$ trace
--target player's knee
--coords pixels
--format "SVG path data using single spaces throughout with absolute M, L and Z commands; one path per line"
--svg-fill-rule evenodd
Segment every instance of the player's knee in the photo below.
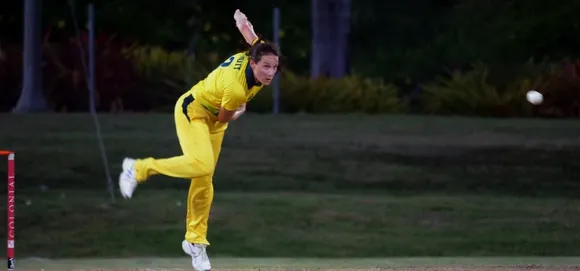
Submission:
M 198 176 L 202 176 L 213 175 L 215 167 L 213 160 L 213 157 L 209 156 L 207 157 L 192 157 L 189 163 L 190 164 L 191 172 L 192 177 Z
M 201 174 L 202 175 L 206 176 L 207 175 L 213 175 L 215 168 L 215 166 L 212 159 L 211 161 L 207 160 L 209 161 L 200 161 L 199 166 L 199 170 Z

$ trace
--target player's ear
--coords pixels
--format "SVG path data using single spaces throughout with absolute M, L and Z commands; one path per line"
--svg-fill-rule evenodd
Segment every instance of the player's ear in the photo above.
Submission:
M 252 66 L 250 67 L 254 67 L 258 64 L 253 60 L 255 59 L 250 59 L 249 64 Z

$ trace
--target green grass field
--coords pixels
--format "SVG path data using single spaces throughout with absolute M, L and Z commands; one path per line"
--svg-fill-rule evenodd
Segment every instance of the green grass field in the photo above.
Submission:
M 210 250 L 211 256 L 230 257 L 361 257 L 450 256 L 569 256 L 580 255 L 580 200 L 542 199 L 478 196 L 394 196 L 338 195 L 298 193 L 217 193 L 211 217 L 209 237 L 212 243 Z M 183 238 L 186 191 L 148 189 L 144 187 L 135 193 L 135 198 L 112 205 L 101 192 L 76 191 L 68 190 L 48 192 L 20 192 L 17 209 L 18 254 L 22 257 L 135 257 L 150 256 L 169 257 L 182 255 L 180 243 Z
M 398 116 L 281 116 L 249 115 L 232 125 L 227 134 L 214 182 L 216 194 L 210 225 L 210 257 L 233 259 L 240 257 L 285 259 L 300 258 L 337 258 L 459 256 L 580 256 L 580 200 L 576 199 L 580 186 L 579 122 L 570 120 L 507 120 Z M 17 151 L 17 253 L 19 258 L 33 257 L 66 259 L 99 257 L 118 258 L 178 257 L 182 255 L 180 245 L 183 235 L 188 181 L 157 177 L 138 189 L 133 200 L 110 203 L 92 120 L 88 115 L 0 115 L 0 123 L 11 129 L 0 129 L 0 147 Z M 115 181 L 123 156 L 170 156 L 179 152 L 171 115 L 155 114 L 101 115 L 103 134 Z
M 478 270 L 493 268 L 498 271 L 500 266 L 504 270 L 513 270 L 518 267 L 528 271 L 543 268 L 551 268 L 548 270 L 573 270 L 580 265 L 580 258 L 568 257 L 508 257 L 466 258 L 457 257 L 453 258 L 373 258 L 339 259 L 286 258 L 215 258 L 212 264 L 213 270 L 353 270 L 415 270 L 449 270 L 453 268 L 461 268 L 460 270 Z M 91 268 L 103 270 L 133 270 L 137 269 L 148 270 L 190 270 L 189 259 L 185 257 L 181 258 L 146 258 L 124 259 L 101 259 L 97 260 L 75 259 L 56 260 L 40 259 L 26 259 L 19 262 L 18 267 L 26 269 L 37 270 L 41 269 L 46 270 L 81 269 L 86 270 Z
M 368 192 L 393 192 L 497 193 L 519 195 L 575 196 L 580 189 L 578 161 L 580 157 L 578 134 L 580 123 L 574 120 L 507 120 L 405 116 L 371 116 L 357 115 L 333 116 L 284 115 L 280 116 L 248 115 L 231 125 L 227 133 L 216 175 L 216 188 L 220 191 L 289 191 L 350 192 L 354 190 Z M 92 120 L 88 115 L 33 115 L 0 115 L 0 123 L 11 129 L 0 129 L 0 145 L 17 151 L 19 168 L 20 187 L 45 185 L 54 188 L 82 188 L 103 189 L 106 183 Z M 104 115 L 100 117 L 106 147 L 114 173 L 118 172 L 121 159 L 125 156 L 145 156 L 168 157 L 180 152 L 174 129 L 172 114 L 128 114 L 124 115 Z M 183 182 L 156 176 L 150 186 L 182 188 Z

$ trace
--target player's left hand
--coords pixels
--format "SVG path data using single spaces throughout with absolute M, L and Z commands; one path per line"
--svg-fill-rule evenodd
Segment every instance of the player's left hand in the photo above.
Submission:
M 241 115 L 245 113 L 246 109 L 246 104 L 242 104 L 244 105 L 240 106 L 233 115 L 231 119 L 233 120 L 237 120 Z

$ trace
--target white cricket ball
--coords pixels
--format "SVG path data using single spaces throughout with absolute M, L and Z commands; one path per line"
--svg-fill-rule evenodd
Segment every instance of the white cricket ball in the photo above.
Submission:
M 526 99 L 531 103 L 535 105 L 538 105 L 542 103 L 543 101 L 543 95 L 540 93 L 534 90 L 529 90 L 526 95 Z

